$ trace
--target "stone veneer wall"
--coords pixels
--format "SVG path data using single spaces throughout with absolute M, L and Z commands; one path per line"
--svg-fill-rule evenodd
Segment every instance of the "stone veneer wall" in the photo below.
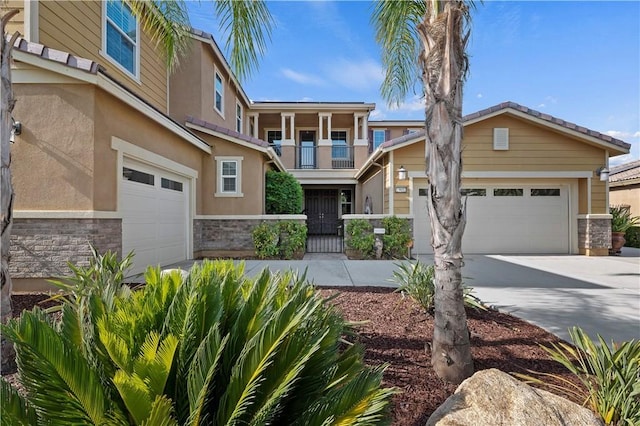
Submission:
M 122 239 L 122 232 L 121 219 L 30 219 L 16 218 L 13 222 L 11 240 L 9 270 L 12 278 L 49 278 L 63 276 L 71 273 L 66 262 L 86 266 L 91 255 L 90 243 L 101 253 L 111 250 L 121 255 Z
M 252 230 L 262 222 L 276 222 L 286 220 L 290 220 L 306 224 L 306 216 L 296 215 L 275 215 L 271 217 L 266 215 L 262 217 L 243 218 L 241 215 L 236 218 L 198 218 L 194 220 L 194 258 L 198 259 L 210 257 L 238 257 L 256 255 L 252 237 Z
M 579 253 L 588 256 L 608 256 L 611 245 L 611 219 L 609 215 L 602 215 L 608 217 L 591 217 L 587 216 L 578 217 L 578 243 Z

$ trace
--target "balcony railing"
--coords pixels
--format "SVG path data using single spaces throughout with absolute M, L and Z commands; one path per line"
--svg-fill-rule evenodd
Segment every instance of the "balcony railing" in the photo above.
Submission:
M 332 149 L 332 169 L 354 169 L 354 153 L 353 146 L 349 146 L 345 145 L 341 146 L 339 145 L 335 145 L 331 147 Z
M 296 146 L 296 169 L 316 169 L 321 168 L 344 169 L 354 169 L 354 150 L 353 146 L 343 145 L 325 146 L 327 147 L 307 146 Z M 330 152 L 330 164 L 328 163 L 329 159 Z

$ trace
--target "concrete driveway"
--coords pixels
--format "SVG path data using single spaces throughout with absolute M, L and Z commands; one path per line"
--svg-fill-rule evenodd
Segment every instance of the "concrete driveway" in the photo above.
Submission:
M 476 293 L 485 303 L 533 323 L 563 338 L 568 340 L 568 328 L 577 324 L 593 337 L 600 333 L 607 342 L 640 339 L 640 249 L 623 248 L 623 256 L 593 257 L 565 255 L 555 256 L 531 255 L 466 255 L 463 273 L 465 283 L 473 287 Z M 308 279 L 320 286 L 395 286 L 390 281 L 396 268 L 394 261 L 356 260 L 347 260 L 342 256 L 329 257 L 319 256 L 297 261 L 264 261 L 254 260 L 244 261 L 247 275 L 254 276 L 267 267 L 273 271 L 292 269 L 302 272 L 306 270 Z M 177 265 L 187 270 L 193 262 L 184 262 Z M 420 257 L 421 261 L 432 263 L 432 257 Z

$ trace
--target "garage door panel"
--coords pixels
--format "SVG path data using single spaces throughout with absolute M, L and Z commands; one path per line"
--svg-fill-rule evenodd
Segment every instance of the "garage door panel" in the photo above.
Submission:
M 464 253 L 569 253 L 569 212 L 568 191 L 567 187 L 557 187 L 513 185 L 509 187 L 510 191 L 504 191 L 504 187 L 488 186 L 480 186 L 476 196 L 467 196 L 467 223 L 463 237 L 462 248 Z M 422 208 L 424 197 L 414 193 L 414 206 L 416 253 L 431 253 L 432 249 L 424 243 L 430 244 L 430 230 L 426 208 Z M 545 188 L 549 191 L 538 191 L 535 193 L 556 194 L 551 196 L 532 196 L 532 188 Z M 496 194 L 517 193 L 514 189 L 522 189 L 521 195 L 494 196 L 494 189 Z
M 144 164 L 125 159 L 125 167 L 133 170 L 143 172 L 147 175 L 138 174 L 135 176 L 142 176 L 148 181 L 153 180 L 153 185 L 123 179 L 120 194 L 120 208 L 123 218 L 123 253 L 135 250 L 133 273 L 139 273 L 144 271 L 148 265 L 165 265 L 183 260 L 187 258 L 188 210 L 188 202 L 187 195 L 188 181 L 167 171 Z M 160 186 L 163 179 L 170 179 L 174 186 L 179 185 L 182 191 L 164 188 Z

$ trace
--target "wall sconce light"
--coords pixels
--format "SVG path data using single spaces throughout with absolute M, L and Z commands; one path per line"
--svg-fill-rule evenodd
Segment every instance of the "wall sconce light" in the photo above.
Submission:
M 594 172 L 600 177 L 600 181 L 608 181 L 609 177 L 609 171 L 606 167 L 602 166 L 604 167 L 600 167 Z
M 11 121 L 12 119 L 12 125 L 10 139 L 10 143 L 14 143 L 16 135 L 20 135 L 22 131 L 22 123 L 18 121 L 16 121 L 12 116 Z
M 407 178 L 407 170 L 403 167 L 405 166 L 399 166 L 401 167 L 397 170 L 398 176 L 398 180 L 406 180 Z

